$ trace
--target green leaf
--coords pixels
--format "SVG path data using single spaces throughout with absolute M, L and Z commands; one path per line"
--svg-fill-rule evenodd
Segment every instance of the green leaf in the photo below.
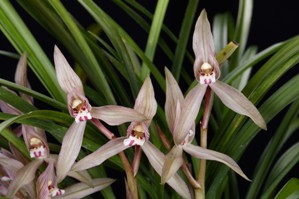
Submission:
M 182 23 L 179 35 L 179 39 L 177 43 L 174 57 L 171 70 L 176 80 L 179 82 L 179 78 L 181 73 L 183 61 L 185 56 L 187 44 L 189 40 L 189 38 L 190 32 L 192 27 L 193 29 L 193 23 L 194 17 L 196 13 L 199 0 L 190 0 L 185 11 L 185 15 Z
M 88 63 L 84 63 L 91 66 L 89 67 L 92 67 L 93 72 L 97 74 L 97 75 L 92 74 L 94 75 L 89 76 L 89 78 L 97 78 L 93 81 L 98 81 L 100 86 L 99 87 L 103 93 L 106 99 L 109 103 L 115 104 L 116 102 L 113 95 L 110 87 L 102 71 L 97 62 L 97 61 L 80 30 L 77 25 L 73 19 L 64 7 L 62 3 L 59 1 L 50 1 L 51 5 L 55 8 L 56 12 L 58 13 L 63 21 L 78 44 L 82 51 L 81 51 L 86 58 L 87 62 Z
M 285 152 L 279 159 L 274 166 L 269 175 L 265 184 L 265 189 L 263 190 L 263 194 L 261 198 L 265 199 L 268 198 L 273 198 L 273 195 L 275 190 L 281 181 L 290 170 L 299 162 L 299 158 L 298 154 L 299 150 L 299 143 L 296 143 Z
M 57 82 L 56 77 L 53 66 L 31 33 L 15 10 L 10 3 L 10 1 L 0 1 L 0 29 L 9 40 L 15 48 L 20 54 L 26 52 L 28 56 L 28 63 L 30 67 L 37 76 L 42 83 L 50 94 L 57 100 L 62 101 L 65 99 L 64 94 L 60 88 Z
M 145 51 L 145 55 L 152 61 L 154 57 L 156 51 L 157 43 L 161 30 L 164 18 L 167 8 L 169 0 L 159 0 L 156 7 L 155 13 L 153 18 L 152 23 L 147 42 Z M 149 74 L 149 70 L 146 64 L 147 63 L 143 63 L 141 70 L 141 79 L 144 80 Z
M 297 178 L 293 178 L 289 180 L 279 192 L 275 197 L 275 199 L 297 199 L 299 194 L 299 179 Z

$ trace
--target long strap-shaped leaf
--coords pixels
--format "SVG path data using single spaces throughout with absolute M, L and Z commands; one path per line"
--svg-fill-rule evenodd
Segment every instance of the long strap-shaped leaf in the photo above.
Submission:
M 169 0 L 159 0 L 157 4 L 154 16 L 148 38 L 145 51 L 145 55 L 152 61 L 156 50 L 157 44 L 158 39 L 160 34 L 164 18 L 167 8 Z M 148 76 L 149 72 L 149 71 L 148 67 L 144 64 L 142 65 L 141 74 L 141 78 L 144 79 Z
M 10 3 L 10 1 L 0 1 L 0 29 L 10 41 L 17 51 L 20 53 L 26 52 L 28 56 L 29 65 L 33 71 L 51 95 L 55 98 L 60 101 L 64 101 L 64 95 L 59 86 L 57 82 L 53 66 L 48 59 L 39 45 L 26 26 L 20 17 Z
M 50 1 L 51 5 L 55 8 L 56 12 L 60 15 L 61 19 L 64 20 L 65 25 L 67 26 L 72 35 L 75 39 L 82 50 L 83 55 L 86 57 L 87 63 L 85 63 L 89 65 L 94 69 L 93 71 L 98 75 L 94 77 L 90 76 L 91 80 L 93 78 L 97 78 L 96 81 L 98 81 L 101 86 L 102 90 L 101 90 L 105 96 L 106 100 L 110 103 L 115 104 L 116 102 L 113 95 L 109 85 L 96 60 L 91 50 L 83 36 L 78 27 L 74 21 L 64 7 L 60 1 Z M 100 77 L 99 79 L 96 77 Z

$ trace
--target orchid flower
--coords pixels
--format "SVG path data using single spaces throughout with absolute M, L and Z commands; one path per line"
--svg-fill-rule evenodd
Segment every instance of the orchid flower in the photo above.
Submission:
M 157 103 L 155 99 L 153 86 L 151 82 L 150 77 L 147 77 L 143 84 L 135 101 L 134 110 L 142 114 L 146 117 L 145 121 L 138 122 L 134 121 L 130 124 L 127 130 L 127 136 L 113 139 L 101 147 L 96 151 L 82 159 L 72 167 L 72 170 L 75 171 L 87 169 L 99 165 L 106 160 L 111 157 L 132 146 L 139 146 L 147 157 L 150 163 L 160 176 L 162 172 L 162 168 L 164 161 L 165 157 L 163 153 L 158 150 L 149 140 L 150 135 L 149 132 L 149 127 L 152 120 L 156 112 L 157 108 Z M 184 181 L 176 174 L 171 178 L 167 182 L 170 186 L 174 188 L 179 194 L 185 198 L 189 198 L 191 197 L 187 187 Z
M 226 106 L 236 112 L 240 114 L 245 115 L 251 118 L 256 125 L 265 130 L 267 129 L 266 124 L 263 118 L 259 112 L 256 108 L 241 92 L 234 88 L 218 80 L 220 76 L 220 68 L 215 56 L 215 48 L 212 34 L 206 11 L 204 9 L 200 15 L 196 23 L 195 30 L 193 36 L 193 49 L 196 56 L 193 69 L 194 69 L 194 74 L 196 78 L 200 85 L 204 88 L 202 92 L 205 92 L 206 88 L 209 86 Z
M 57 164 L 57 168 L 59 168 L 57 174 L 59 182 L 66 176 L 76 159 L 79 153 L 82 144 L 83 136 L 87 120 L 89 120 L 93 118 L 102 120 L 110 125 L 118 125 L 126 122 L 133 121 L 141 121 L 145 120 L 144 116 L 137 112 L 132 109 L 120 106 L 109 105 L 100 107 L 92 107 L 89 102 L 85 95 L 83 88 L 82 82 L 78 76 L 73 70 L 57 46 L 55 46 L 54 53 L 54 59 L 56 71 L 57 78 L 58 82 L 62 89 L 67 95 L 67 102 L 70 115 L 75 118 L 75 122 L 74 122 L 66 133 L 63 140 L 62 145 Z
M 184 97 L 176 81 L 169 70 L 165 67 L 166 79 L 166 97 L 165 112 L 167 120 L 168 125 L 173 137 L 175 145 L 166 156 L 164 165 L 163 165 L 161 182 L 164 183 L 177 172 L 178 169 L 182 166 L 183 162 L 183 150 L 192 156 L 202 159 L 212 160 L 224 163 L 244 178 L 248 180 L 247 176 L 245 175 L 237 164 L 233 159 L 226 155 L 215 151 L 192 145 L 191 142 L 193 140 L 195 133 L 195 120 L 199 110 L 199 105 L 202 100 L 203 96 L 202 92 L 200 92 L 203 87 L 199 85 L 195 87 L 189 92 L 185 98 Z M 180 140 L 182 136 L 185 136 L 184 140 Z
M 21 127 L 17 129 L 17 130 L 16 134 L 19 136 L 23 135 L 23 137 L 31 158 L 46 159 L 49 155 L 49 148 L 47 143 L 46 136 L 44 130 L 25 125 L 21 125 Z M 28 88 L 31 88 L 27 76 L 27 57 L 26 53 L 23 53 L 17 65 L 15 76 L 15 83 Z M 13 114 L 19 115 L 23 113 L 22 112 L 2 101 L 0 101 L 0 107 L 3 112 Z M 33 104 L 33 99 L 32 97 L 22 93 L 20 93 L 20 96 L 30 104 Z M 12 150 L 16 151 L 12 145 L 11 147 Z M 17 94 L 12 91 L 11 92 L 13 93 L 17 95 Z

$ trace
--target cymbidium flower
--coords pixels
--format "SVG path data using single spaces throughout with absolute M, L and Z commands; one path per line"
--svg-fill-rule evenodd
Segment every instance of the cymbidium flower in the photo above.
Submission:
M 126 122 L 133 121 L 141 121 L 145 120 L 144 116 L 137 112 L 132 109 L 120 106 L 109 105 L 100 107 L 93 107 L 90 105 L 88 100 L 85 96 L 82 83 L 79 77 L 73 70 L 57 46 L 55 46 L 54 53 L 54 59 L 57 78 L 59 84 L 64 91 L 67 95 L 67 102 L 70 115 L 75 118 L 75 122 L 74 122 L 66 133 L 63 140 L 61 149 L 57 163 L 57 168 L 59 168 L 57 173 L 59 182 L 66 176 L 76 159 L 79 152 L 82 144 L 83 136 L 87 120 L 89 120 L 93 118 L 102 120 L 110 125 L 118 125 Z
M 134 109 L 145 116 L 147 120 L 140 122 L 132 122 L 129 126 L 127 130 L 127 136 L 114 139 L 110 141 L 91 154 L 87 156 L 74 165 L 72 168 L 74 171 L 86 169 L 96 166 L 100 164 L 109 158 L 132 146 L 139 146 L 147 157 L 151 165 L 156 171 L 160 176 L 162 172 L 162 167 L 165 160 L 164 154 L 157 149 L 149 140 L 149 126 L 156 112 L 157 108 L 157 103 L 155 99 L 153 87 L 149 76 L 144 82 L 142 87 L 136 99 Z M 191 197 L 187 187 L 184 181 L 176 174 L 166 182 L 171 186 L 182 196 L 185 198 L 189 198 Z
M 263 118 L 259 112 L 256 108 L 241 92 L 234 88 L 218 80 L 220 76 L 220 68 L 215 56 L 215 48 L 213 38 L 211 31 L 210 24 L 208 20 L 206 11 L 204 9 L 200 15 L 196 23 L 195 30 L 193 36 L 193 49 L 196 56 L 193 69 L 194 69 L 194 74 L 196 78 L 200 85 L 205 88 L 203 92 L 205 92 L 205 89 L 209 86 L 226 106 L 236 112 L 240 114 L 245 115 L 251 118 L 256 125 L 263 129 L 267 130 L 266 124 Z
M 228 156 L 224 154 L 197 146 L 191 144 L 195 134 L 195 120 L 199 110 L 199 105 L 202 101 L 203 95 L 201 91 L 202 87 L 198 85 L 190 91 L 184 99 L 183 95 L 176 81 L 169 70 L 165 67 L 166 79 L 166 97 L 165 112 L 169 128 L 172 134 L 175 144 L 168 154 L 166 155 L 165 162 L 163 166 L 161 182 L 164 183 L 177 172 L 178 169 L 182 166 L 183 162 L 183 150 L 192 156 L 202 159 L 212 160 L 224 163 L 236 172 L 243 177 L 248 180 L 248 179 L 234 160 Z M 183 140 L 181 140 L 181 136 L 185 136 Z

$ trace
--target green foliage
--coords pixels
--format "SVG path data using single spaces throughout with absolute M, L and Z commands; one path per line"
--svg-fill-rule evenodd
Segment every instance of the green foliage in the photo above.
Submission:
M 183 79 L 188 85 L 182 89 L 184 93 L 195 84 L 193 73 L 193 52 L 188 47 L 188 42 L 192 41 L 192 33 L 200 3 L 198 0 L 190 0 L 186 5 L 184 18 L 179 26 L 179 36 L 172 31 L 164 21 L 170 1 L 159 0 L 154 11 L 149 10 L 138 1 L 128 0 L 122 1 L 116 0 L 112 1 L 141 28 L 147 36 L 145 50 L 136 40 L 135 35 L 130 35 L 127 30 L 109 15 L 109 10 L 105 10 L 93 0 L 80 0 L 76 2 L 81 8 L 83 13 L 92 18 L 97 32 L 82 26 L 63 2 L 57 1 L 17 0 L 19 6 L 52 35 L 53 43 L 64 49 L 71 57 L 88 81 L 83 82 L 86 95 L 95 105 L 118 104 L 131 107 L 145 78 L 150 75 L 154 83 L 158 107 L 158 112 L 151 127 L 151 142 L 165 153 L 168 151 L 159 138 L 157 126 L 161 128 L 167 138 L 172 141 L 163 110 L 165 91 L 164 65 L 158 65 L 157 59 L 164 56 L 172 61 L 169 67 L 177 80 Z M 298 36 L 271 46 L 258 52 L 255 46 L 246 47 L 250 25 L 253 1 L 240 0 L 239 10 L 237 19 L 233 19 L 230 13 L 215 15 L 212 28 L 219 60 L 223 63 L 221 81 L 241 89 L 251 102 L 256 105 L 267 123 L 280 116 L 277 128 L 268 132 L 263 132 L 249 119 L 226 109 L 219 100 L 215 97 L 211 119 L 211 141 L 207 147 L 226 154 L 237 161 L 244 157 L 251 142 L 259 133 L 272 135 L 270 141 L 264 144 L 262 155 L 257 154 L 258 163 L 247 166 L 255 170 L 245 198 L 293 198 L 299 191 L 297 178 L 288 179 L 291 171 L 299 163 L 299 147 L 298 142 L 291 146 L 287 145 L 289 138 L 294 135 L 299 126 L 298 114 L 299 108 L 299 74 L 289 77 L 288 71 L 294 71 L 299 61 L 299 40 Z M 3 121 L 0 125 L 0 147 L 8 149 L 10 143 L 18 149 L 29 159 L 29 155 L 23 139 L 16 136 L 10 128 L 12 124 L 24 124 L 45 129 L 49 138 L 49 145 L 57 152 L 64 135 L 73 120 L 67 113 L 66 97 L 57 82 L 52 57 L 48 57 L 10 1 L 2 0 L 0 4 L 0 30 L 15 49 L 18 54 L 27 53 L 29 67 L 48 93 L 33 90 L 4 79 L 0 79 L 0 99 L 23 113 L 18 116 L 1 112 L 0 117 Z M 239 197 L 237 177 L 231 173 L 228 167 L 208 160 L 206 176 L 206 198 L 214 199 Z M 168 185 L 160 185 L 160 177 L 150 166 L 146 158 L 142 158 L 137 176 L 139 198 L 180 198 Z M 80 157 L 93 152 L 108 141 L 90 121 L 85 131 Z M 123 165 L 118 157 L 113 157 L 94 169 L 88 171 L 93 178 L 106 177 L 108 170 L 119 175 L 124 175 Z M 239 49 L 232 56 L 228 62 L 219 50 L 234 51 L 236 46 L 223 48 L 233 39 L 240 44 Z M 32 96 L 34 100 L 45 104 L 46 108 L 33 105 L 5 88 Z M 117 198 L 117 190 L 110 187 L 101 191 L 103 198 Z M 124 134 L 126 127 L 122 126 L 111 130 L 118 136 Z M 198 173 L 198 160 L 186 158 L 193 164 L 194 173 Z M 4 56 L 16 58 L 16 53 L 0 51 L 0 56 Z M 131 163 L 134 156 L 132 148 L 125 151 Z M 169 40 L 175 43 L 175 49 L 167 41 Z M 125 188 L 123 176 L 119 179 Z M 161 54 L 157 55 L 157 48 L 161 48 Z M 282 182 L 289 181 L 282 188 Z M 257 71 L 250 75 L 250 70 Z

